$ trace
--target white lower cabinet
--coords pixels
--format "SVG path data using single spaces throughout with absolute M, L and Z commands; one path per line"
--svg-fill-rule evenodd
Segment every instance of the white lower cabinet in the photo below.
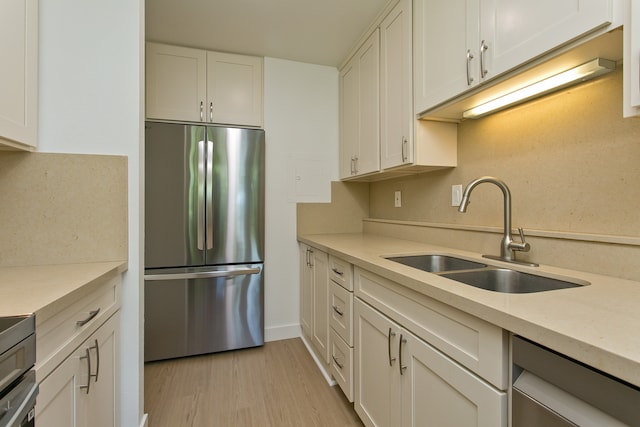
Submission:
M 328 262 L 328 255 L 324 252 L 301 243 L 300 250 L 301 289 L 300 294 L 301 306 L 300 313 L 301 327 L 303 335 L 310 340 L 318 357 L 328 366 L 329 362 L 329 307 L 328 303 L 329 295 Z
M 119 413 L 119 329 L 120 317 L 118 311 L 92 334 L 49 375 L 39 385 L 40 389 L 37 402 L 36 421 L 37 425 L 52 427 L 114 427 L 120 424 Z
M 354 305 L 354 329 L 355 409 L 365 425 L 381 427 L 388 426 L 419 426 L 458 427 L 463 426 L 494 427 L 507 426 L 507 393 L 495 388 L 389 318 L 356 298 Z

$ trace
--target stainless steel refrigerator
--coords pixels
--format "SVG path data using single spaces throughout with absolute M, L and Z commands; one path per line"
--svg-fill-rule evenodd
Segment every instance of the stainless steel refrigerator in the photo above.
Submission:
M 264 239 L 264 130 L 152 122 L 146 122 L 145 187 L 145 362 L 262 345 L 264 341 L 264 283 L 263 279 Z

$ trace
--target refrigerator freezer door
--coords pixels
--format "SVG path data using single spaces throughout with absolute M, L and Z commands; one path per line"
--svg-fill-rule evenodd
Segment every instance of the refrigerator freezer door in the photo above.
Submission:
M 146 122 L 145 178 L 146 182 L 145 203 L 145 268 L 192 266 L 204 265 L 205 249 L 204 230 L 205 226 L 204 209 L 205 182 L 206 176 L 204 165 L 206 154 L 205 127 L 197 126 Z
M 264 159 L 265 155 L 264 130 L 215 127 L 207 127 L 207 147 L 208 157 L 207 161 L 206 230 L 207 250 L 205 264 L 210 265 L 219 265 L 239 263 L 260 262 L 264 261 Z
M 145 272 L 145 362 L 257 346 L 264 344 L 263 281 L 262 264 L 249 264 L 247 265 L 221 266 L 208 269 L 173 269 Z

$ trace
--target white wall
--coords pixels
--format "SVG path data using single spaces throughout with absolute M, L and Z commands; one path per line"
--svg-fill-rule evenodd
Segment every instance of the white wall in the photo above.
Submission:
M 58 0 L 40 2 L 40 48 L 39 151 L 46 152 L 128 155 L 129 253 L 129 268 L 124 277 L 121 340 L 121 393 L 122 427 L 137 427 L 142 420 L 143 402 L 141 269 L 140 220 L 141 216 L 140 185 L 141 148 L 143 139 L 142 112 L 143 77 L 144 0 Z
M 266 229 L 265 290 L 265 340 L 271 341 L 300 335 L 299 318 L 299 279 L 298 248 L 296 240 L 296 201 L 329 202 L 331 197 L 331 180 L 338 180 L 338 71 L 334 68 L 270 58 L 264 59 L 264 120 L 266 135 Z

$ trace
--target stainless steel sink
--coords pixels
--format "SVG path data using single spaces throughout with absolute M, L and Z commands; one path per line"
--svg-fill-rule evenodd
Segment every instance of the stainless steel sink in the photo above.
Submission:
M 508 293 L 530 293 L 577 287 L 586 285 L 586 283 L 578 283 L 555 279 L 542 276 L 534 275 L 508 269 L 492 268 L 461 272 L 456 272 L 441 274 L 441 276 L 479 288 L 497 292 Z
M 445 255 L 435 254 L 428 254 L 426 255 L 400 256 L 386 258 L 389 260 L 396 262 L 425 271 L 435 273 L 449 271 L 454 271 L 476 269 L 488 267 L 487 265 L 463 259 Z

